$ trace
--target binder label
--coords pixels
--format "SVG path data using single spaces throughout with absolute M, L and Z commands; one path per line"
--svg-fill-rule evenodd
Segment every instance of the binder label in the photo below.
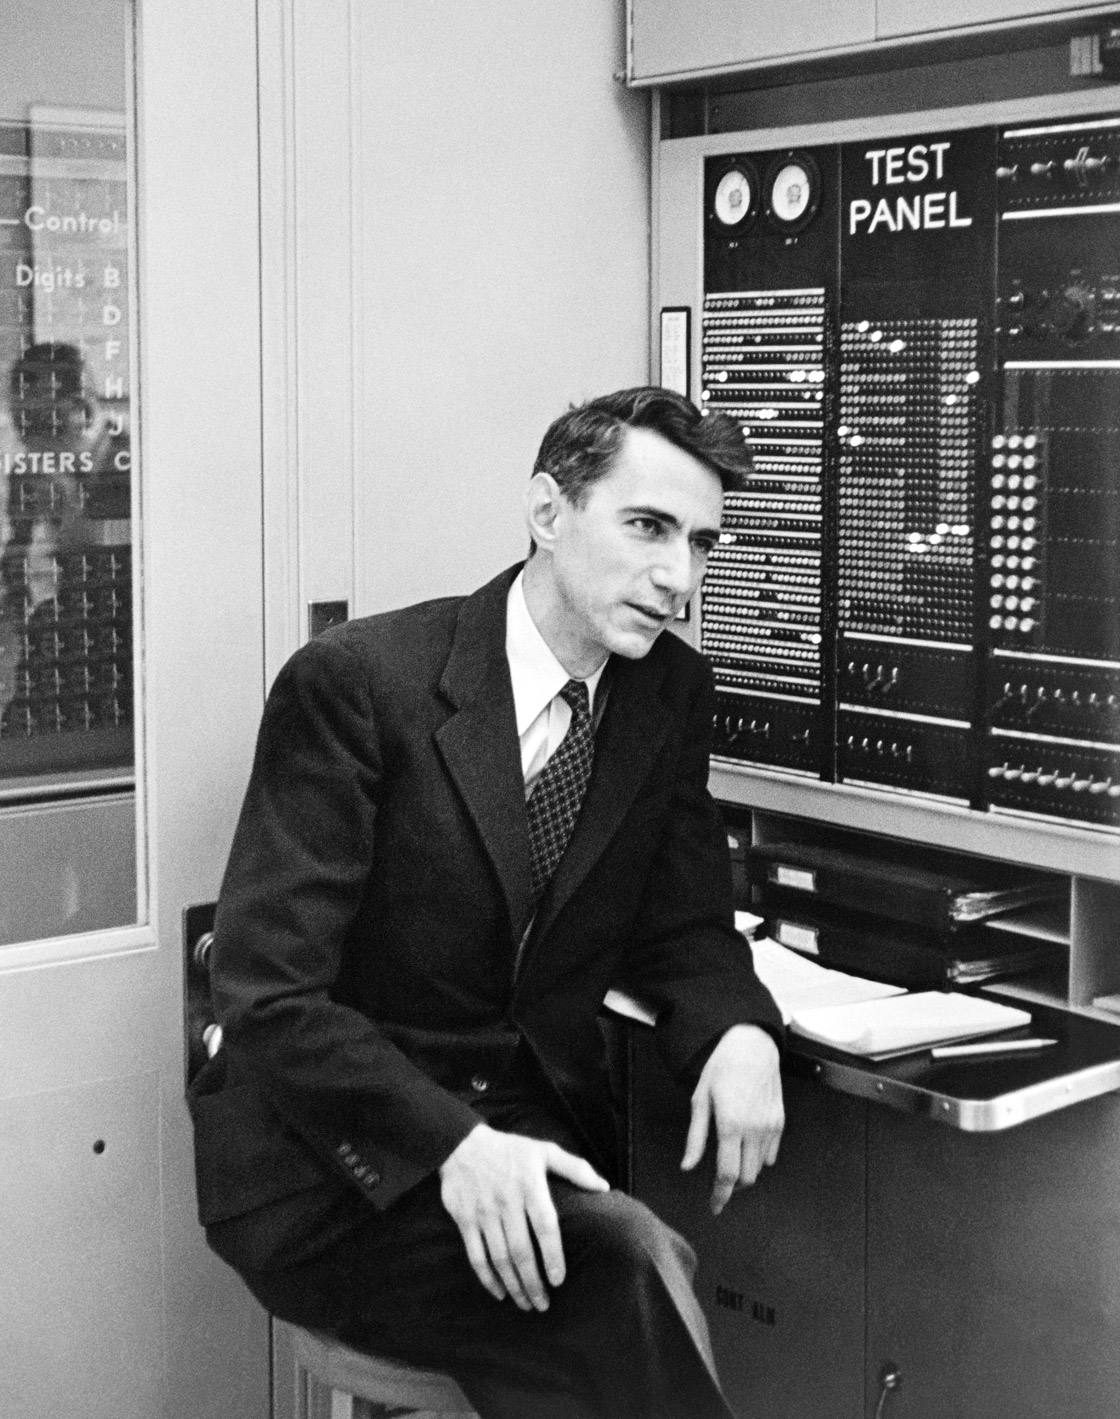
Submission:
M 816 874 L 813 870 L 792 867 L 784 864 L 776 863 L 770 868 L 770 880 L 779 886 L 814 893 L 816 892 Z
M 776 937 L 779 943 L 792 949 L 808 954 L 819 955 L 818 934 L 817 929 L 779 920 L 776 924 Z

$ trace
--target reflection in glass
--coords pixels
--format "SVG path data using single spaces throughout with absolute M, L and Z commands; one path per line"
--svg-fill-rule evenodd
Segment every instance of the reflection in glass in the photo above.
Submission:
M 23 858 L 29 841 L 40 840 L 35 886 L 9 892 L 0 905 L 0 942 L 126 923 L 137 918 L 132 768 L 134 763 L 131 524 L 129 218 L 125 128 L 122 114 L 47 109 L 30 104 L 28 122 L 0 122 L 0 547 L 0 869 Z M 42 857 L 42 841 L 57 837 L 57 860 Z M 67 884 L 56 902 L 51 901 L 55 883 Z
M 128 442 L 121 415 L 106 412 L 94 391 L 79 348 L 63 341 L 33 344 L 13 363 L 9 381 L 11 418 L 23 446 L 10 460 L 0 579 L 0 769 L 6 776 L 131 763 L 131 627 Z

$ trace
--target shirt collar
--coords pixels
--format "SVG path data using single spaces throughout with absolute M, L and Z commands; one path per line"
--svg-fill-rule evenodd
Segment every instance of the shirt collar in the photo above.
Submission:
M 506 651 L 510 669 L 518 736 L 522 735 L 528 727 L 544 710 L 571 677 L 552 652 L 533 620 L 525 599 L 522 571 L 513 582 L 507 597 Z M 583 681 L 588 687 L 590 707 L 594 705 L 595 692 L 605 668 L 605 663 Z

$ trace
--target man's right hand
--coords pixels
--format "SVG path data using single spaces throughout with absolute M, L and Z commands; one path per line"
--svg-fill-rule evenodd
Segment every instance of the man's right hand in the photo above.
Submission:
M 520 1309 L 546 1311 L 550 1303 L 537 1263 L 534 1240 L 540 1252 L 548 1282 L 557 1287 L 566 1277 L 558 1219 L 546 1179 L 551 1172 L 588 1191 L 609 1191 L 609 1184 L 588 1162 L 552 1143 L 501 1132 L 479 1123 L 440 1166 L 442 1203 L 460 1230 L 471 1266 L 483 1286 L 499 1301 L 510 1295 Z

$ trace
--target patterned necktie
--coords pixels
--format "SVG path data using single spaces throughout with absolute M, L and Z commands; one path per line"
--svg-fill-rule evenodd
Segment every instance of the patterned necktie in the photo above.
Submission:
M 565 850 L 576 820 L 591 771 L 594 749 L 588 689 L 583 681 L 572 679 L 559 692 L 573 712 L 567 732 L 539 775 L 527 803 L 533 900 L 539 900 Z

